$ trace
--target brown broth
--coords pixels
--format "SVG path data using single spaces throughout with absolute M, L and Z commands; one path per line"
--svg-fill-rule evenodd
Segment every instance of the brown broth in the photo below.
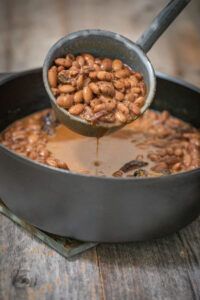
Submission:
M 98 141 L 96 138 L 86 137 L 73 132 L 63 125 L 57 123 L 52 110 L 43 110 L 13 123 L 0 134 L 0 143 L 19 154 L 50 166 L 68 170 L 77 173 L 87 174 L 101 176 L 121 176 L 125 177 L 129 176 L 133 177 L 160 176 L 194 169 L 200 167 L 200 132 L 189 124 L 171 116 L 167 111 L 160 113 L 150 110 L 137 120 L 118 131 L 108 136 L 101 137 Z
M 70 170 L 93 175 L 104 176 L 110 176 L 117 170 L 126 163 L 134 159 L 138 156 L 143 156 L 143 160 L 149 162 L 148 168 L 152 165 L 147 156 L 147 152 L 143 149 L 138 148 L 132 139 L 142 142 L 144 140 L 144 136 L 140 133 L 135 133 L 133 129 L 133 125 L 130 125 L 111 135 L 103 137 L 97 141 L 96 138 L 85 137 L 73 132 L 61 124 L 56 129 L 55 135 L 49 138 L 47 145 L 48 150 L 52 152 L 55 157 L 62 161 L 65 161 L 68 165 Z

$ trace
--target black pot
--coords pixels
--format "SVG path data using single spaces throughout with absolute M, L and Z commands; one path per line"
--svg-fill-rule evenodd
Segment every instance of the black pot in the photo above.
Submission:
M 111 242 L 138 241 L 160 237 L 178 230 L 190 222 L 200 213 L 200 169 L 193 170 L 188 172 L 156 178 L 133 179 L 107 178 L 75 174 L 43 165 L 20 156 L 0 145 L 0 196 L 8 207 L 19 216 L 25 219 L 32 224 L 46 231 L 53 233 L 86 241 Z M 24 116 L 49 106 L 49 100 L 43 85 L 41 68 L 8 76 L 0 80 L 1 107 L 0 112 L 0 130 L 2 130 L 12 122 Z M 173 115 L 192 123 L 195 127 L 200 127 L 199 113 L 200 109 L 200 90 L 180 81 L 158 74 L 157 78 L 158 82 L 156 99 L 152 107 L 159 110 L 168 109 Z

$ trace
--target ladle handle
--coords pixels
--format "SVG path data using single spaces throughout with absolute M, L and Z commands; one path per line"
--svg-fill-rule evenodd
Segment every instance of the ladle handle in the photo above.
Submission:
M 141 36 L 136 42 L 144 51 L 146 53 L 150 50 L 153 45 L 161 35 L 168 27 L 178 15 L 191 0 L 173 0 L 168 3 L 168 4 L 155 18 L 152 22 L 149 27 Z

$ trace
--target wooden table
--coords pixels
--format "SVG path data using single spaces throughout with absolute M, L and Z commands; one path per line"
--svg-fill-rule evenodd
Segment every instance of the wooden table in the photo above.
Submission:
M 33 238 L 24 230 L 2 215 L 0 215 L 0 299 L 32 299 L 114 299 L 125 300 L 132 299 L 145 300 L 154 299 L 167 300 L 176 299 L 181 300 L 200 299 L 200 218 L 184 229 L 166 238 L 154 241 L 123 244 L 111 244 L 101 245 L 89 251 L 70 261 L 65 259 L 42 243 Z M 33 1 L 17 0 L 0 0 L 0 71 L 14 71 L 41 66 L 45 55 L 49 47 L 60 37 L 69 32 L 85 28 L 101 28 L 119 32 L 135 40 L 148 24 L 154 15 L 159 11 L 166 1 L 162 0 L 151 1 L 147 0 L 112 0 L 108 1 L 89 0 L 83 1 L 79 0 L 37 0 Z M 200 4 L 198 0 L 194 0 L 157 43 L 149 55 L 156 69 L 185 79 L 200 86 L 200 37 L 199 33 L 200 23 Z

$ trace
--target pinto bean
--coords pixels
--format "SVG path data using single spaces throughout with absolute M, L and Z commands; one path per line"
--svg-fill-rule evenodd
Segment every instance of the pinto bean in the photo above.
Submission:
M 106 104 L 104 103 L 100 103 L 102 104 L 98 104 L 93 107 L 93 110 L 95 113 L 103 110 L 106 110 Z
M 120 111 L 116 111 L 115 116 L 116 120 L 121 123 L 126 123 L 127 119 L 127 117 Z
M 69 113 L 75 115 L 79 115 L 83 112 L 84 108 L 84 105 L 82 104 L 76 104 L 70 107 L 72 108 L 69 109 Z
M 129 109 L 126 107 L 128 106 L 126 106 L 122 103 L 121 102 L 117 104 L 117 106 L 118 110 L 122 112 L 123 114 L 127 115 L 129 113 Z
M 105 58 L 104 60 L 103 58 L 101 65 L 101 69 L 105 71 L 111 71 L 112 69 L 112 60 L 107 58 Z
M 49 83 L 52 88 L 56 88 L 57 86 L 57 70 L 56 66 L 53 66 L 49 69 L 48 74 L 48 79 Z
M 97 84 L 93 82 L 92 81 L 89 85 L 90 88 L 94 94 L 98 95 L 100 92 L 99 88 Z
M 74 95 L 74 101 L 75 103 L 79 103 L 83 102 L 83 92 L 84 91 L 81 90 L 77 91 Z
M 67 109 L 68 109 L 73 105 L 74 97 L 75 96 L 71 95 L 67 94 L 69 95 L 62 95 L 57 98 L 57 104 L 61 107 Z
M 123 64 L 121 60 L 117 59 L 116 59 L 114 60 L 113 60 L 112 64 L 112 68 L 114 71 L 118 71 L 122 69 L 123 68 Z
M 130 75 L 130 71 L 127 69 L 121 69 L 123 70 L 116 71 L 114 75 L 115 75 L 116 78 L 125 78 L 129 76 Z
M 60 85 L 58 88 L 61 93 L 70 93 L 75 91 L 75 87 L 71 86 L 73 85 L 69 85 L 65 84 L 67 85 Z
M 98 72 L 97 73 L 97 78 L 102 81 L 110 81 L 112 78 L 113 77 L 112 74 L 106 71 L 100 71 Z
M 129 107 L 131 112 L 135 115 L 137 116 L 140 115 L 140 109 L 135 103 L 131 103 Z
M 86 103 L 89 103 L 93 98 L 93 93 L 90 87 L 89 86 L 85 86 L 83 89 L 83 98 Z
M 123 93 L 119 91 L 115 91 L 115 99 L 118 101 L 123 101 L 125 96 L 124 95 Z

